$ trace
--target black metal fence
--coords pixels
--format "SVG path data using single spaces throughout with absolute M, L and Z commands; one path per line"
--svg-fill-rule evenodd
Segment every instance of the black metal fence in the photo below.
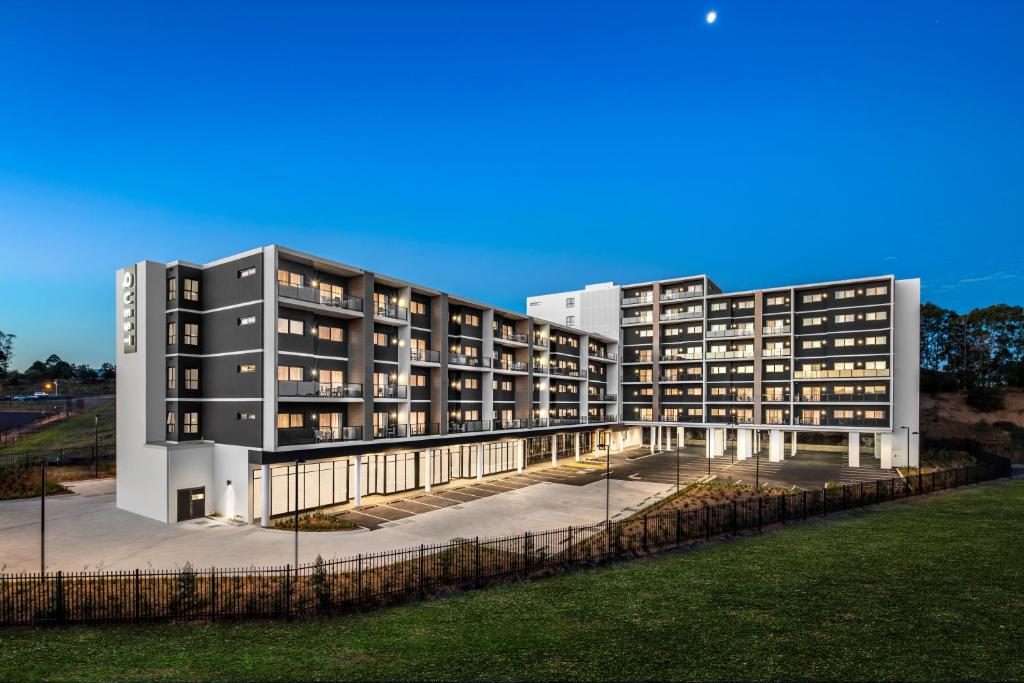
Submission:
M 21 452 L 0 454 L 0 469 L 33 466 L 38 466 L 44 461 L 50 466 L 94 466 L 97 462 L 102 463 L 111 462 L 116 459 L 116 450 L 114 444 L 102 444 L 98 446 L 90 445 L 62 448 L 55 450 L 36 451 L 28 450 Z
M 188 565 L 180 571 L 129 571 L 0 575 L 0 624 L 9 625 L 311 617 L 337 614 L 438 595 L 513 579 L 529 579 L 583 567 L 653 554 L 718 537 L 757 532 L 796 521 L 1009 476 L 1009 462 L 980 464 L 915 476 L 738 500 L 701 508 L 669 510 L 622 520 L 486 540 L 461 540 L 296 567 L 194 570 Z

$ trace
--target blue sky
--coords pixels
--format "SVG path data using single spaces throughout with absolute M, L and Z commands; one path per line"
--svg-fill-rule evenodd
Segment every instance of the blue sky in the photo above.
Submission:
M 996 302 L 1022 303 L 1024 176 L 1023 2 L 820 1 L 516 2 L 132 3 L 5 2 L 0 23 L 0 169 L 0 330 L 16 333 L 16 367 L 51 353 L 97 365 L 114 355 L 114 270 L 140 259 L 206 261 L 273 241 L 521 311 L 526 295 L 608 280 L 625 282 L 706 271 L 727 290 L 884 273 L 923 278 L 925 298 L 960 309 Z M 719 20 L 708 26 L 703 17 L 714 8 Z

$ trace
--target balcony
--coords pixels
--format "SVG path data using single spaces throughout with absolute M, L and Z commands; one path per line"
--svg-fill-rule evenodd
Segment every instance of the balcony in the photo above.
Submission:
M 491 367 L 491 359 L 451 352 L 449 355 L 448 361 L 450 365 L 455 365 L 478 368 L 487 368 Z
M 689 381 L 694 382 L 698 382 L 702 381 L 702 377 L 698 375 L 689 376 L 691 375 L 673 374 L 675 375 L 662 375 L 658 378 L 660 382 L 684 382 Z
M 599 402 L 615 402 L 617 399 L 617 395 L 613 394 L 598 394 L 594 395 L 588 395 L 588 401 Z
M 408 388 L 406 385 L 392 384 L 375 384 L 373 387 L 373 399 L 394 399 L 403 400 L 407 398 L 408 394 Z
M 631 316 L 629 317 L 623 317 L 622 322 L 623 325 L 648 324 L 653 324 L 653 316 Z
M 855 393 L 851 394 L 818 393 L 804 394 L 802 393 L 795 396 L 795 401 L 804 403 L 845 402 L 867 402 L 888 403 L 890 400 L 888 393 L 880 394 Z
M 765 335 L 770 335 L 789 334 L 791 331 L 791 325 L 786 325 L 764 326 L 761 332 Z
M 527 363 L 519 361 L 512 361 L 501 359 L 495 359 L 493 366 L 495 369 L 516 372 L 529 372 L 529 367 Z
M 616 415 L 605 415 L 603 416 L 591 416 L 587 419 L 589 424 L 598 424 L 613 423 L 617 421 Z
M 504 430 L 523 429 L 528 428 L 530 422 L 526 419 L 515 419 L 511 420 L 494 420 L 494 430 Z
M 661 355 L 660 360 L 666 362 L 678 362 L 692 360 L 701 360 L 704 354 L 700 351 L 692 351 L 694 352 L 678 353 L 666 352 Z
M 353 296 L 335 296 L 322 292 L 318 288 L 292 285 L 278 282 L 278 296 L 349 311 L 362 312 L 364 302 L 361 298 Z
M 571 377 L 576 378 L 585 378 L 587 374 L 585 370 L 583 371 L 573 368 L 551 365 L 549 368 L 549 374 L 554 375 Z
M 622 305 L 625 306 L 652 304 L 653 302 L 653 292 L 639 296 L 622 298 Z
M 713 415 L 708 418 L 708 422 L 713 423 L 730 425 L 753 424 L 753 417 L 730 415 Z
M 549 342 L 548 338 L 540 337 L 535 335 L 533 341 L 533 346 L 543 348 L 549 348 Z
M 880 377 L 890 377 L 890 369 L 855 369 L 853 370 L 800 370 L 793 373 L 794 379 L 810 379 L 857 378 Z
M 709 330 L 705 333 L 707 338 L 735 337 L 748 336 L 754 336 L 754 327 L 739 327 L 725 329 Z
M 669 301 L 673 301 L 683 299 L 688 299 L 703 296 L 703 289 L 690 291 L 689 290 L 677 291 L 669 291 L 661 293 L 658 300 L 662 302 Z
M 363 437 L 363 430 L 361 426 L 351 426 L 346 427 L 319 429 L 308 428 L 286 429 L 279 429 L 277 433 L 278 446 L 306 445 L 315 444 L 348 441 L 360 441 Z
M 875 419 L 859 418 L 838 418 L 822 416 L 817 418 L 811 417 L 795 417 L 793 421 L 793 425 L 808 426 L 826 426 L 849 427 L 888 427 L 888 418 Z
M 753 402 L 753 394 L 747 394 L 729 393 L 727 394 L 713 394 L 709 396 L 707 401 L 708 403 L 727 402 Z
M 311 381 L 286 381 L 278 380 L 278 396 L 283 397 L 343 398 L 348 399 L 361 398 L 363 394 L 362 385 L 357 383 L 343 384 L 323 384 Z
M 611 361 L 615 361 L 617 359 L 617 355 L 613 352 L 603 351 L 598 351 L 594 349 L 588 349 L 589 357 L 599 359 Z
M 529 427 L 531 428 L 548 427 L 548 418 L 530 418 L 529 423 Z
M 787 357 L 791 355 L 791 349 L 788 347 L 779 348 L 762 349 L 762 357 Z
M 790 399 L 788 395 L 762 395 L 762 402 L 767 403 L 788 403 Z
M 378 317 L 386 318 L 404 321 L 408 321 L 408 309 L 403 307 L 387 303 L 376 303 L 374 307 L 374 315 Z
M 694 319 L 703 318 L 703 311 L 680 311 L 678 312 L 670 312 L 661 314 L 659 320 L 663 322 L 667 322 L 679 320 Z
M 375 425 L 373 428 L 373 439 L 404 438 L 408 435 L 409 429 L 409 425 L 403 424 L 392 424 L 388 425 Z
M 754 357 L 753 349 L 748 350 L 722 351 L 711 351 L 706 354 L 706 358 L 711 359 L 745 359 Z
M 535 363 L 533 366 L 533 372 L 536 374 L 548 374 L 548 366 L 544 364 L 539 364 Z
M 526 334 L 510 333 L 506 333 L 499 330 L 494 330 L 494 340 L 516 343 L 526 345 L 528 342 L 528 338 Z
M 440 363 L 440 353 L 434 350 L 420 349 L 410 349 L 410 361 L 414 363 Z
M 439 423 L 415 423 L 409 425 L 409 436 L 420 436 L 435 435 L 439 434 Z
M 549 426 L 555 427 L 560 426 L 572 426 L 586 423 L 586 420 L 579 417 L 556 417 L 548 419 Z
M 449 424 L 449 433 L 465 433 L 490 431 L 490 420 L 476 421 L 451 421 Z

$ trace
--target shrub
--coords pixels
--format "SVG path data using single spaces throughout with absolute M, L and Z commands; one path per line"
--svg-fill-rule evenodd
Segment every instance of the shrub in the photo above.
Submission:
M 966 394 L 966 401 L 968 405 L 981 412 L 991 412 L 1003 409 L 1005 405 L 1003 393 L 1001 389 L 993 387 L 979 387 L 971 387 Z

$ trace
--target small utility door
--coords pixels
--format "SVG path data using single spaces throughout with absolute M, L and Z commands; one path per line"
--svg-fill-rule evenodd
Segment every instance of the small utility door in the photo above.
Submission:
M 182 489 L 178 490 L 177 496 L 178 504 L 178 522 L 204 517 L 205 515 L 205 487 L 197 487 L 199 488 Z

